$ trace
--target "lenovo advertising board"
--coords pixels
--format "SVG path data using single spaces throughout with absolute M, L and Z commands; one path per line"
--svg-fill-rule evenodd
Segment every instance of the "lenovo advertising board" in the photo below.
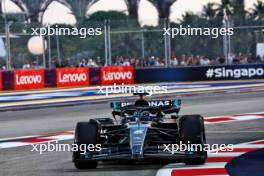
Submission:
M 101 85 L 106 85 L 123 84 L 134 84 L 134 67 L 130 66 L 112 66 L 108 67 L 101 67 Z
M 56 83 L 57 87 L 71 87 L 88 86 L 89 84 L 89 75 L 88 68 L 57 68 L 56 71 Z
M 14 70 L 14 88 L 15 90 L 30 89 L 35 89 L 44 88 L 44 70 Z

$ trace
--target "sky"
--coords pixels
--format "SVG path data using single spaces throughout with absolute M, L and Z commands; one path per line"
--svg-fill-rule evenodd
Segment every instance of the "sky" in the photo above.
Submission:
M 171 10 L 170 19 L 172 21 L 178 21 L 186 11 L 190 11 L 196 13 L 200 13 L 204 5 L 210 2 L 220 3 L 221 0 L 178 0 L 171 6 Z M 43 21 L 45 23 L 65 23 L 72 24 L 76 23 L 74 16 L 70 13 L 70 9 L 57 2 L 53 2 L 48 8 L 44 14 Z M 139 8 L 138 11 L 139 21 L 141 25 L 147 24 L 148 25 L 157 25 L 158 14 L 157 9 L 147 0 L 140 0 Z M 104 11 L 115 10 L 123 12 L 126 14 L 128 14 L 127 8 L 124 0 L 100 0 L 100 1 L 91 6 L 87 13 L 88 16 L 93 13 L 99 11 Z M 2 0 L 6 3 L 2 7 L 4 12 L 20 12 L 19 8 L 15 5 L 9 0 Z M 246 9 L 250 9 L 257 0 L 245 0 Z

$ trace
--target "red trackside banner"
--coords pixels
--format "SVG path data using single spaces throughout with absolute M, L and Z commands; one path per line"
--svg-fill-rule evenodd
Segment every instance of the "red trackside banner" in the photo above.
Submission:
M 101 85 L 106 85 L 123 84 L 121 83 L 128 84 L 134 84 L 134 67 L 132 66 L 112 66 L 108 67 L 101 67 Z
M 45 84 L 44 77 L 44 70 L 15 70 L 14 73 L 14 88 L 15 90 L 28 89 L 33 89 L 44 88 L 44 82 Z
M 56 71 L 56 81 L 57 87 L 73 87 L 84 86 L 88 86 L 89 84 L 89 75 L 88 68 L 57 68 Z

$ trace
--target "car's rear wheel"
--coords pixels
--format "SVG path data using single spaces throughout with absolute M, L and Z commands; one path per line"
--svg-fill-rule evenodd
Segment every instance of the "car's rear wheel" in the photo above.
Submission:
M 200 146 L 201 147 L 196 147 L 200 150 L 194 152 L 200 155 L 200 157 L 190 158 L 188 158 L 184 159 L 184 163 L 187 165 L 196 165 L 203 164 L 206 162 L 207 158 L 207 151 L 204 150 L 204 145 L 206 142 L 205 132 L 204 125 L 204 121 L 202 116 L 198 115 L 185 115 L 187 116 L 183 116 L 180 121 L 180 135 L 182 140 L 184 144 L 199 144 L 196 146 Z
M 93 144 L 96 145 L 98 141 L 99 137 L 98 132 L 98 124 L 93 121 L 89 121 L 91 122 L 78 122 L 76 126 L 75 133 L 75 145 L 76 143 L 79 147 L 81 144 L 85 144 L 88 146 L 89 144 Z M 92 169 L 97 167 L 98 163 L 97 161 L 81 160 L 81 151 L 79 150 L 73 152 L 73 161 L 76 168 L 81 169 Z

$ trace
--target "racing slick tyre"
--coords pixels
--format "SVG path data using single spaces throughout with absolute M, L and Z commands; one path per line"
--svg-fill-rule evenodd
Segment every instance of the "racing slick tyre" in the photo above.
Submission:
M 184 159 L 184 163 L 187 165 L 198 165 L 203 164 L 206 162 L 207 158 L 207 151 L 204 151 L 204 145 L 206 142 L 205 132 L 204 125 L 204 121 L 202 116 L 198 115 L 186 115 L 182 117 L 180 123 L 180 135 L 182 140 L 184 144 L 197 144 L 200 146 L 199 151 L 194 151 L 201 155 L 199 156 L 201 157 L 191 158 L 186 158 Z
M 96 145 L 98 141 L 99 137 L 98 132 L 98 128 L 99 130 L 98 124 L 91 120 L 88 122 L 78 122 L 76 126 L 75 133 L 75 138 L 74 140 L 76 144 L 77 144 L 79 149 L 81 144 L 86 144 L 87 146 L 90 144 L 92 144 Z M 95 161 L 81 160 L 80 155 L 81 151 L 79 150 L 73 152 L 73 160 L 74 164 L 77 169 L 93 169 L 97 167 L 98 163 L 99 162 Z

